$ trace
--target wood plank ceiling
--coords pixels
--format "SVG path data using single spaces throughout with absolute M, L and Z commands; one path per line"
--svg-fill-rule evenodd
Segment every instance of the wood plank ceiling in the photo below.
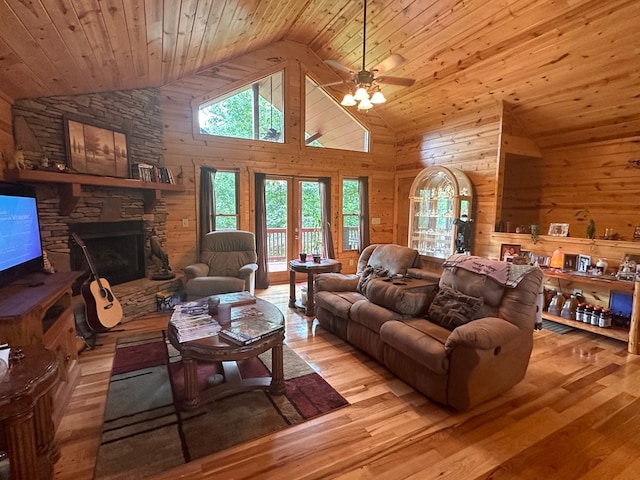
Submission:
M 509 102 L 527 130 L 542 145 L 557 145 L 587 138 L 611 138 L 640 134 L 640 1 L 630 0 L 368 0 L 366 65 L 370 68 L 394 52 L 407 60 L 388 74 L 416 79 L 413 87 L 383 86 L 388 103 L 375 107 L 395 131 L 405 135 L 418 134 L 445 121 L 458 111 L 502 100 Z M 358 70 L 362 63 L 362 1 L 343 0 L 1 0 L 0 5 L 0 92 L 11 99 L 116 90 L 163 85 L 279 40 L 289 40 L 307 45 L 325 60 L 332 59 Z M 347 87 L 339 86 L 336 95 L 344 93 Z

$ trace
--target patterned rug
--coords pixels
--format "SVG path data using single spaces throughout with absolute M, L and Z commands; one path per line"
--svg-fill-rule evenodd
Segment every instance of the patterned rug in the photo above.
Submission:
M 94 479 L 135 479 L 144 478 L 243 442 L 269 434 L 346 405 L 349 403 L 291 349 L 285 343 L 284 350 L 285 395 L 273 397 L 266 391 L 254 391 L 231 396 L 190 411 L 182 411 L 176 407 L 183 397 L 183 373 L 180 355 L 167 341 L 165 331 L 125 338 L 119 341 L 114 358 L 103 427 L 102 439 L 96 463 Z M 241 375 L 250 376 L 270 376 L 271 355 L 270 351 L 258 357 L 238 362 Z M 213 363 L 198 363 L 198 377 L 203 389 L 209 376 L 221 372 L 221 365 Z

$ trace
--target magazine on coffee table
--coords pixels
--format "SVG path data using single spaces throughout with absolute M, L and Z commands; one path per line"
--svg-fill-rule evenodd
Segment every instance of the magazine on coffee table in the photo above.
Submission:
M 231 293 L 221 294 L 212 295 L 212 297 L 217 297 L 221 304 L 230 304 L 232 307 L 247 304 L 256 303 L 256 297 L 252 295 L 246 291 L 241 292 L 235 292 Z
M 272 322 L 259 318 L 254 318 L 248 320 L 240 321 L 231 326 L 224 329 L 219 332 L 220 337 L 231 342 L 242 346 L 251 344 L 284 330 L 284 325 Z

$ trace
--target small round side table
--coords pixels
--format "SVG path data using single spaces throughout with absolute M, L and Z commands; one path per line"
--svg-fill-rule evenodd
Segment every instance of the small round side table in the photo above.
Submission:
M 315 274 L 337 272 L 341 270 L 342 264 L 334 259 L 322 259 L 319 264 L 312 261 L 302 262 L 298 260 L 292 260 L 289 262 L 290 278 L 290 292 L 289 307 L 303 309 L 305 316 L 314 316 L 314 289 L 313 282 Z M 307 276 L 307 301 L 305 306 L 300 303 L 296 302 L 295 281 L 296 273 L 305 273 Z

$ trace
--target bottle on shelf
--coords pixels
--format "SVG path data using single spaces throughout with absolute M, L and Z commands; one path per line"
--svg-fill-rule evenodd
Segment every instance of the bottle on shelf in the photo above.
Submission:
M 578 301 L 575 295 L 571 294 L 569 298 L 565 301 L 562 307 L 561 314 L 560 316 L 567 319 L 576 320 L 576 313 L 578 305 Z
M 602 328 L 607 328 L 611 327 L 612 319 L 612 314 L 610 309 L 608 308 L 603 308 L 600 314 L 598 326 Z
M 565 298 L 560 291 L 556 291 L 549 304 L 548 308 L 548 312 L 553 315 L 560 316 L 562 311 L 562 308 L 565 302 Z

